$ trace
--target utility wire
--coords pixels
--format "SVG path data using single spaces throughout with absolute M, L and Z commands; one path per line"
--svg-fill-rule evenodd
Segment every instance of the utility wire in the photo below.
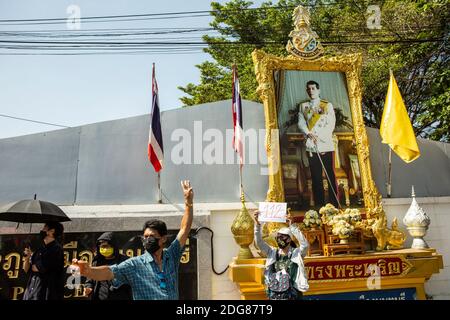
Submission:
M 284 45 L 284 43 L 278 41 L 256 43 L 256 42 L 227 41 L 215 42 L 197 42 L 167 41 L 137 42 L 133 41 L 121 42 L 96 42 L 94 41 L 72 42 L 53 41 L 55 42 L 36 41 L 32 42 L 26 41 L 0 41 L 0 55 L 87 55 L 116 54 L 128 55 L 143 54 L 192 54 L 198 52 L 202 52 L 210 46 L 246 46 L 252 48 L 265 46 L 267 47 Z M 414 43 L 433 43 L 440 42 L 444 43 L 447 39 L 437 38 L 430 38 L 428 39 L 378 40 L 358 41 L 325 41 L 321 43 L 325 46 L 342 46 L 365 45 L 391 45 L 395 44 L 410 45 Z
M 226 9 L 218 10 L 210 10 L 192 11 L 178 12 L 156 13 L 140 14 L 120 15 L 98 16 L 81 17 L 76 19 L 82 22 L 87 22 L 91 20 L 111 19 L 134 18 L 149 18 L 153 19 L 157 18 L 168 19 L 174 18 L 180 16 L 184 16 L 180 18 L 206 16 L 216 13 L 238 13 L 244 11 L 256 11 L 279 10 L 292 10 L 297 6 L 272 6 L 274 7 L 252 8 Z M 0 24 L 4 25 L 8 25 L 11 23 L 23 23 L 36 24 L 48 22 L 48 24 L 59 23 L 65 23 L 68 21 L 73 21 L 73 19 L 66 17 L 62 18 L 50 18 L 28 19 L 6 19 L 0 20 Z M 334 2 L 315 4 L 303 4 L 303 6 L 314 7 L 326 6 L 340 4 L 339 0 Z M 124 21 L 122 20 L 112 20 L 115 21 Z M 93 21 L 97 23 L 101 21 Z M 111 22 L 110 20 L 105 22 Z
M 195 42 L 182 41 L 178 42 L 164 41 L 145 41 L 141 42 L 105 41 L 33 41 L 11 40 L 0 40 L 0 44 L 4 43 L 7 44 L 28 44 L 37 45 L 41 44 L 48 45 L 70 45 L 74 46 L 85 45 L 99 45 L 97 46 L 106 45 L 226 45 L 257 45 L 280 44 L 284 44 L 284 42 L 274 41 L 259 42 L 241 41 L 215 41 L 207 42 L 203 41 Z M 427 38 L 423 39 L 405 39 L 391 40 L 357 41 L 321 41 L 322 44 L 382 44 L 409 43 L 438 42 L 446 40 L 444 38 Z
M 0 35 L 3 36 L 13 37 L 17 36 L 56 37 L 77 37 L 127 35 L 147 35 L 149 34 L 156 35 L 160 34 L 177 33 L 183 34 L 188 33 L 207 32 L 211 31 L 226 36 L 228 32 L 230 36 L 234 34 L 222 28 L 203 28 L 199 27 L 197 28 L 102 28 L 98 29 L 60 30 L 62 29 L 52 30 L 47 29 L 41 30 L 0 30 Z M 378 35 L 383 35 L 387 34 L 394 35 L 400 33 L 404 33 L 409 34 L 415 31 L 443 31 L 441 25 L 435 25 L 430 25 L 418 27 L 413 27 L 405 29 L 398 29 L 394 32 L 381 30 L 370 30 L 369 34 L 365 29 L 343 28 L 335 28 L 323 30 L 319 28 L 316 30 L 320 33 L 325 32 L 342 36 L 351 36 L 355 34 L 361 34 L 365 36 Z M 287 31 L 279 29 L 281 30 L 273 30 L 272 33 L 285 35 Z
M 35 123 L 48 125 L 60 127 L 65 128 L 70 128 L 70 127 L 62 125 L 51 123 L 39 121 L 28 119 L 12 116 L 4 114 L 0 114 L 0 117 L 10 118 L 13 119 L 18 120 L 31 122 Z

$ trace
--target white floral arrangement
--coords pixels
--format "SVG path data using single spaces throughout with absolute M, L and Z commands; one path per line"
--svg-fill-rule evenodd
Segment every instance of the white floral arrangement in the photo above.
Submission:
M 321 227 L 322 225 L 322 221 L 317 211 L 313 210 L 310 210 L 306 212 L 301 226 L 304 229 L 309 229 L 313 227 Z
M 354 226 L 349 223 L 343 219 L 339 219 L 336 223 L 333 224 L 333 229 L 332 231 L 334 235 L 337 235 L 342 238 L 347 238 L 352 234 L 354 230 Z
M 347 238 L 353 233 L 356 226 L 361 223 L 362 219 L 360 211 L 358 209 L 354 209 L 348 208 L 343 211 L 340 211 L 330 204 L 328 204 L 324 207 L 322 207 L 319 211 L 322 217 L 322 220 L 327 226 L 332 227 L 332 232 L 334 235 L 338 235 L 343 238 Z
M 348 208 L 344 211 L 344 215 L 348 215 L 348 219 L 347 221 L 353 225 L 354 225 L 357 223 L 362 221 L 362 219 L 360 211 L 357 209 L 352 209 Z
M 331 204 L 327 204 L 326 206 L 322 207 L 319 211 L 323 224 L 328 225 L 333 218 L 335 216 L 339 214 L 339 210 L 336 208 Z

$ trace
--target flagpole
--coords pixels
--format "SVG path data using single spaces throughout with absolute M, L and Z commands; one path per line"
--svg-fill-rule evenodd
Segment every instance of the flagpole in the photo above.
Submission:
M 389 147 L 388 167 L 388 176 L 387 193 L 387 197 L 390 198 L 391 198 L 392 179 L 392 150 L 391 146 L 388 145 Z M 393 71 L 390 67 L 389 72 L 391 77 L 393 77 Z
M 243 189 L 243 180 L 242 175 L 243 163 L 240 163 L 239 170 L 240 191 L 240 195 L 242 199 L 244 198 Z M 233 87 L 234 85 L 234 79 L 236 72 L 236 62 L 234 58 L 232 67 L 233 71 Z M 240 93 L 239 91 L 239 96 L 235 98 L 237 99 L 240 100 Z M 244 150 L 240 151 L 243 152 L 244 152 Z M 234 91 L 234 86 L 233 89 Z
M 160 179 L 160 172 L 158 172 L 158 203 L 161 204 L 162 202 L 162 193 Z
M 392 176 L 392 149 L 389 145 L 388 147 L 389 149 L 388 166 L 388 175 L 387 192 L 387 197 L 390 198 L 391 198 Z
M 242 167 L 244 166 L 240 165 L 239 175 L 240 177 L 240 194 L 242 197 L 243 193 L 243 186 L 242 171 Z
M 420 155 L 420 151 L 418 147 L 413 127 L 397 83 L 394 76 L 392 69 L 389 70 L 390 75 L 389 84 L 380 125 L 380 134 L 382 139 L 382 143 L 387 144 L 389 147 L 388 180 L 386 184 L 387 188 L 387 196 L 388 198 L 392 197 L 392 150 L 404 161 L 408 163 L 417 159 Z M 400 130 L 402 131 L 402 135 L 395 134 Z
M 150 124 L 150 128 L 148 150 L 149 160 L 157 173 L 158 195 L 158 203 L 161 204 L 162 203 L 162 199 L 161 180 L 160 171 L 163 167 L 163 145 L 161 127 L 160 120 L 160 113 L 158 99 L 158 87 L 156 82 L 155 71 L 155 62 L 152 65 L 152 108 Z
M 231 227 L 231 231 L 236 242 L 240 247 L 237 259 L 250 259 L 254 257 L 249 247 L 254 239 L 254 222 L 245 205 L 245 199 L 243 187 L 243 177 L 242 173 L 243 169 L 245 148 L 244 147 L 244 140 L 242 114 L 242 103 L 240 95 L 240 89 L 236 65 L 237 64 L 233 63 L 233 81 L 232 100 L 233 122 L 234 129 L 233 142 L 233 148 L 239 155 L 239 169 L 240 191 L 241 209 L 233 221 Z

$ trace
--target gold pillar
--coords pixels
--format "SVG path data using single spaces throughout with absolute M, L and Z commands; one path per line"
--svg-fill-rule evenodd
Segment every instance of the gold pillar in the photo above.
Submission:
M 238 259 L 250 259 L 254 257 L 249 247 L 253 241 L 254 237 L 254 223 L 253 219 L 250 215 L 245 205 L 244 193 L 242 191 L 241 196 L 242 207 L 239 213 L 234 220 L 231 227 L 231 232 L 233 233 L 235 241 L 240 247 L 238 255 Z

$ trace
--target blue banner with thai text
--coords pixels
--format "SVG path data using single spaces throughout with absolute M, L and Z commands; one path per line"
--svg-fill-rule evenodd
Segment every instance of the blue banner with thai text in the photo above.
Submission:
M 368 291 L 349 292 L 341 293 L 328 294 L 314 295 L 305 295 L 303 300 L 416 300 L 416 288 L 402 288 L 400 289 L 372 290 Z

